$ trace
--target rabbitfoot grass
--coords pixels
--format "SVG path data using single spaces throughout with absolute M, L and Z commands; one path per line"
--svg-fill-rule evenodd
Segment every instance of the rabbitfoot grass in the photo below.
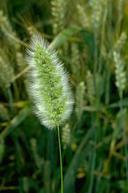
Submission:
M 62 64 L 59 60 L 57 56 L 57 54 L 53 49 L 49 47 L 47 42 L 41 38 L 42 37 L 38 35 L 34 35 L 32 38 L 30 48 L 27 52 L 27 62 L 28 62 L 30 66 L 30 70 L 28 74 L 28 92 L 31 98 L 34 105 L 34 111 L 37 116 L 40 120 L 41 124 L 45 125 L 46 127 L 52 129 L 57 127 L 58 137 L 59 148 L 60 160 L 61 186 L 61 193 L 63 193 L 63 180 L 62 157 L 61 149 L 60 132 L 60 127 L 69 116 L 71 113 L 73 105 L 73 102 L 71 90 L 68 81 L 67 73 L 65 71 Z

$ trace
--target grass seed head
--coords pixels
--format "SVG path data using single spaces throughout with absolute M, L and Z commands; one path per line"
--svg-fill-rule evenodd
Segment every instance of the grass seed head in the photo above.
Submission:
M 30 49 L 26 52 L 28 53 L 27 60 L 30 66 L 30 70 L 28 74 L 28 91 L 33 101 L 34 105 L 34 110 L 37 116 L 40 120 L 42 124 L 49 128 L 54 128 L 62 124 L 69 116 L 71 114 L 73 103 L 72 95 L 71 90 L 69 86 L 67 73 L 65 71 L 62 64 L 59 60 L 57 56 L 57 54 L 53 49 L 49 47 L 47 42 L 44 40 L 38 35 L 34 35 L 31 42 Z

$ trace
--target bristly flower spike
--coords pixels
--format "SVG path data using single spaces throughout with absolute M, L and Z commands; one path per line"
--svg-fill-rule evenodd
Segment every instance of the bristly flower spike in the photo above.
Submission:
M 68 81 L 68 77 L 63 67 L 63 65 L 59 60 L 57 54 L 40 35 L 35 34 L 32 38 L 29 51 L 28 49 L 27 52 L 27 61 L 30 66 L 30 70 L 28 74 L 28 92 L 33 102 L 34 106 L 34 111 L 37 116 L 40 120 L 42 124 L 51 129 L 57 127 L 67 120 L 67 119 L 70 115 L 72 111 L 73 105 L 73 101 L 72 94 Z

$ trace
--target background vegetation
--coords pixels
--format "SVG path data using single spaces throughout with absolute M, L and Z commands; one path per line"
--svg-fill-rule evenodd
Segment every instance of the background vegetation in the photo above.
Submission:
M 31 104 L 26 91 L 26 75 L 28 68 L 25 59 L 25 51 L 28 46 L 29 40 L 32 34 L 38 31 L 57 49 L 60 57 L 69 73 L 75 100 L 74 110 L 69 121 L 61 128 L 61 137 L 63 153 L 64 175 L 64 183 L 65 193 L 115 193 L 119 192 L 124 193 L 128 192 L 128 139 L 128 64 L 128 43 L 127 39 L 128 31 L 128 0 L 64 0 L 0 0 L 0 133 L 0 193 L 59 193 L 60 189 L 59 156 L 56 130 L 51 131 L 40 125 L 39 121 L 32 112 Z

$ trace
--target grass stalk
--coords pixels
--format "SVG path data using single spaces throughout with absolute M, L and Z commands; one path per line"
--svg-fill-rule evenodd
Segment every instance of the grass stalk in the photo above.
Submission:
M 58 134 L 58 138 L 59 152 L 60 165 L 60 169 L 61 183 L 61 193 L 64 193 L 64 189 L 63 176 L 63 169 L 62 156 L 61 144 L 60 135 L 60 129 L 58 125 L 57 130 Z

